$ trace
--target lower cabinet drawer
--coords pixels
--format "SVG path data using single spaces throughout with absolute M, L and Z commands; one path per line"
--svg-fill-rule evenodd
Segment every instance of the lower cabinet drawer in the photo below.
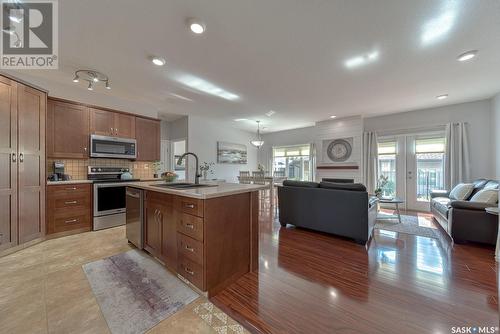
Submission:
M 53 201 L 54 203 L 53 205 L 55 210 L 63 212 L 63 211 L 83 209 L 87 209 L 90 208 L 90 196 L 87 194 L 83 194 L 79 195 L 76 195 L 64 197 L 63 198 L 57 197 L 49 196 L 49 200 Z
M 178 257 L 178 265 L 177 270 L 178 274 L 190 281 L 194 285 L 203 291 L 204 289 L 203 270 L 203 266 L 188 259 L 182 256 Z
M 55 233 L 68 231 L 77 229 L 88 228 L 90 231 L 91 225 L 91 217 L 87 211 L 84 212 L 80 211 L 80 213 L 76 212 L 72 214 L 67 214 L 60 216 L 54 216 L 50 217 L 48 224 L 48 233 Z
M 186 236 L 181 233 L 177 233 L 177 246 L 178 256 L 182 256 L 190 260 L 199 264 L 203 264 L 203 243 L 196 240 L 190 237 Z
M 177 231 L 182 233 L 199 241 L 203 241 L 203 218 L 184 213 L 180 213 L 180 217 L 177 221 Z

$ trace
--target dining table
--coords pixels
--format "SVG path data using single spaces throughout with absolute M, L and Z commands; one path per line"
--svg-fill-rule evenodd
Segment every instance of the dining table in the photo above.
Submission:
M 264 176 L 263 180 L 269 187 L 271 203 L 271 206 L 274 206 L 274 196 L 275 186 L 282 183 L 283 181 L 287 179 L 287 177 L 279 176 Z M 263 177 L 257 176 L 246 176 L 242 177 L 238 176 L 238 181 L 239 179 L 240 183 L 243 178 L 246 182 L 254 183 L 254 181 L 261 181 Z

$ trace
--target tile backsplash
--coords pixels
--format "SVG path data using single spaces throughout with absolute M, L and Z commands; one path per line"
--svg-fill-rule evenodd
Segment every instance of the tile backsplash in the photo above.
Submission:
M 54 173 L 54 161 L 59 161 L 65 163 L 65 173 L 70 175 L 73 180 L 80 180 L 87 179 L 88 166 L 107 166 L 128 167 L 133 175 L 134 178 L 145 179 L 153 179 L 154 171 L 152 168 L 152 162 L 139 162 L 120 159 L 101 159 L 103 158 L 95 159 L 59 159 L 47 158 L 47 176 L 48 176 Z

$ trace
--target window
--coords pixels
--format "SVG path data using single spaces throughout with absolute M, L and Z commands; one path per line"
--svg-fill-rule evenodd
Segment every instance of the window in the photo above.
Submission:
M 303 145 L 280 147 L 273 147 L 273 176 L 282 176 L 292 180 L 298 180 L 307 181 L 311 180 L 310 144 Z
M 416 159 L 417 179 L 417 201 L 430 201 L 430 193 L 434 190 L 444 189 L 444 163 L 445 141 L 445 137 L 436 137 L 434 138 L 426 138 L 416 139 L 415 144 Z
M 388 178 L 387 184 L 382 188 L 382 197 L 396 197 L 396 161 L 397 145 L 396 141 L 383 141 L 378 143 L 378 172 L 380 177 L 382 175 Z

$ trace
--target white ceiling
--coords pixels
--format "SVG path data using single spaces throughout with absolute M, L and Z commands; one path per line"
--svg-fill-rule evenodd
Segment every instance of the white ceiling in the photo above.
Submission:
M 232 0 L 148 0 L 65 0 L 59 2 L 60 52 L 60 70 L 20 72 L 20 76 L 53 87 L 72 84 L 73 71 L 80 68 L 92 68 L 108 74 L 111 79 L 113 90 L 88 92 L 83 82 L 76 88 L 90 101 L 94 95 L 122 101 L 133 101 L 133 108 L 139 113 L 179 114 L 204 115 L 226 121 L 239 118 L 262 121 L 268 132 L 311 125 L 330 116 L 370 115 L 398 112 L 488 98 L 500 91 L 500 0 L 377 0 L 271 0 L 236 1 Z M 197 77 L 237 95 L 239 99 L 231 101 L 197 91 L 178 82 L 182 76 Z M 365 66 L 348 69 L 344 64 L 347 59 L 371 52 L 378 52 L 378 58 Z M 186 20 L 191 17 L 201 18 L 208 28 L 203 35 L 193 35 L 186 26 Z M 437 34 L 444 33 L 428 44 L 421 42 L 424 28 L 434 25 Z M 455 60 L 459 54 L 470 49 L 479 49 L 478 57 L 464 64 Z M 153 66 L 148 58 L 157 54 L 168 60 L 165 67 Z M 233 122 L 239 128 L 255 130 L 255 122 Z M 447 100 L 436 100 L 436 95 L 450 94 Z M 277 111 L 271 118 L 264 114 L 270 110 Z

